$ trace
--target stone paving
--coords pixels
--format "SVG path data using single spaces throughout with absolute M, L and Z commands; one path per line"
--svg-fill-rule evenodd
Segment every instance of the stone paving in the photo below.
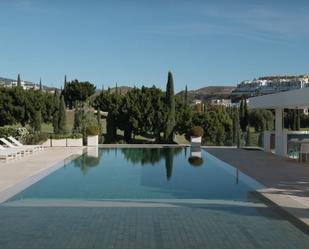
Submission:
M 229 164 L 237 168 L 247 175 L 255 179 L 267 188 L 259 190 L 259 191 L 263 196 L 280 207 L 306 225 L 309 226 L 309 163 L 299 163 L 295 160 L 260 151 L 254 151 L 230 148 L 206 148 L 206 151 Z
M 0 166 L 0 203 L 4 201 L 25 188 L 35 182 L 57 169 L 57 165 L 59 167 L 63 165 L 64 160 L 68 160 L 68 157 L 75 155 L 81 155 L 83 151 L 83 148 L 75 147 L 59 148 L 53 147 L 55 148 L 45 148 L 45 150 L 37 154 L 29 155 L 17 160 L 13 160 L 6 163 L 1 161 Z

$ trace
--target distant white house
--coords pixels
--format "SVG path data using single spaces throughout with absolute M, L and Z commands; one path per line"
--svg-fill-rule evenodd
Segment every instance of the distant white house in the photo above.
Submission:
M 233 106 L 233 105 L 230 99 L 213 99 L 212 101 L 211 99 L 211 104 L 214 105 L 222 106 L 226 107 L 230 107 Z
M 294 90 L 307 87 L 309 86 L 309 75 L 302 75 L 300 76 L 274 76 L 262 77 L 258 79 L 250 80 L 243 81 L 237 85 L 237 88 L 233 91 L 232 95 L 247 95 L 252 96 L 270 94 L 274 93 L 287 91 Z

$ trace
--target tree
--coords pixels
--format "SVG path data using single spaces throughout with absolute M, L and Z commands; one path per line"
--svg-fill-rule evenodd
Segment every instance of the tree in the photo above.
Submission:
M 41 79 L 40 77 L 39 86 L 39 90 L 42 91 L 42 84 Z
M 188 93 L 187 84 L 185 87 L 185 102 L 187 105 L 188 101 Z
M 65 74 L 64 81 L 64 89 L 66 87 L 67 81 L 67 76 Z
M 65 106 L 64 97 L 62 96 L 60 100 L 59 106 L 58 119 L 58 125 L 59 133 L 61 133 L 65 132 L 66 128 L 66 115 Z
M 167 115 L 167 119 L 166 121 L 164 133 L 164 137 L 165 141 L 169 143 L 173 143 L 174 130 L 175 126 L 175 103 L 174 88 L 173 77 L 171 72 L 169 72 L 168 75 L 168 77 L 166 89 L 166 97 Z
M 40 132 L 41 130 L 42 116 L 40 111 L 35 111 L 33 120 L 31 124 L 34 131 L 36 132 Z
M 17 86 L 20 87 L 21 87 L 21 81 L 20 74 L 18 74 L 17 81 Z
M 53 113 L 53 118 L 52 122 L 54 130 L 54 133 L 58 134 L 59 132 L 59 107 L 60 103 L 59 96 L 58 92 L 56 91 L 54 95 L 54 99 L 55 107 Z
M 242 99 L 240 103 L 239 115 L 240 123 L 241 130 L 244 132 L 246 132 L 248 124 L 249 124 L 249 119 L 248 108 L 246 99 Z
M 246 139 L 246 146 L 250 146 L 251 144 L 251 139 L 250 130 L 248 126 L 247 130 Z
M 75 80 L 71 82 L 67 82 L 62 93 L 63 94 L 66 105 L 71 109 L 75 106 L 75 103 L 81 103 L 86 101 L 89 97 L 95 93 L 95 91 L 96 87 L 92 84 L 89 82 L 80 82 L 77 80 Z

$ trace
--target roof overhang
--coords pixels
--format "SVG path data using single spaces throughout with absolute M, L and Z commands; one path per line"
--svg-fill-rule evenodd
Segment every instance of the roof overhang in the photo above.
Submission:
M 278 108 L 287 109 L 300 109 L 309 108 L 309 87 L 305 87 L 307 88 L 303 88 L 295 90 L 266 95 L 255 97 L 249 98 L 249 102 L 248 104 L 250 108 L 274 109 Z

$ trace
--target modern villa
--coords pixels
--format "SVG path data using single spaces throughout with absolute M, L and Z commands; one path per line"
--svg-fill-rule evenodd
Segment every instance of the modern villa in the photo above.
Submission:
M 0 0 L 0 245 L 0 249 L 309 249 L 309 61 L 306 55 L 309 50 L 309 1 L 285 1 L 257 0 L 253 1 L 207 0 L 110 1 Z

